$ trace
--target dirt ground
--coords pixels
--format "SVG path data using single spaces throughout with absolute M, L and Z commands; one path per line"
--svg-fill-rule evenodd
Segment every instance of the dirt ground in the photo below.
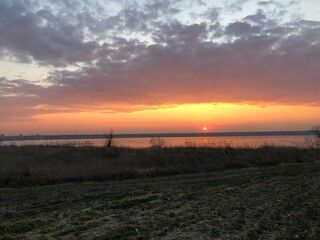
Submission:
M 131 180 L 77 183 L 63 184 L 22 188 L 0 188 L 0 239 L 320 239 L 320 163 L 297 163 L 261 168 L 252 168 L 203 174 L 194 174 L 166 177 L 160 177 Z

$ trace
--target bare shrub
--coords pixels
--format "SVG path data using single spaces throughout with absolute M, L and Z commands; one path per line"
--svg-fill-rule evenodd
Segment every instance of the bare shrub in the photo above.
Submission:
M 114 140 L 113 142 L 114 138 L 114 133 L 112 129 L 110 129 L 105 135 L 105 146 L 109 148 L 113 146 Z
M 315 137 L 315 138 L 320 139 L 320 125 L 316 125 L 318 126 L 313 127 L 311 131 L 312 131 Z
M 193 141 L 188 140 L 186 141 L 185 142 L 184 146 L 186 147 L 193 148 L 198 147 L 197 143 Z
M 311 130 L 311 131 L 313 134 L 313 136 L 312 137 L 307 139 L 307 146 L 308 146 L 312 148 L 316 148 L 320 149 L 320 126 L 318 125 L 316 126 L 314 126 Z
M 150 139 L 150 146 L 153 148 L 162 148 L 166 146 L 166 141 L 163 139 L 159 137 L 154 137 Z
M 95 144 L 91 141 L 87 140 L 83 141 L 85 142 L 81 142 L 77 143 L 77 146 L 80 147 L 93 147 L 94 145 Z

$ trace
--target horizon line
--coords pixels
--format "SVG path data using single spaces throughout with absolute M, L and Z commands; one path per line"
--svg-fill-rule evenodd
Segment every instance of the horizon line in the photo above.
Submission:
M 234 132 L 215 132 L 179 133 L 135 133 L 125 134 L 127 133 L 119 134 L 113 134 L 114 138 L 145 138 L 162 137 L 166 138 L 175 137 L 230 137 L 253 136 L 294 136 L 313 135 L 312 130 L 306 130 L 302 131 L 256 131 Z M 40 140 L 65 140 L 88 139 L 102 139 L 107 137 L 108 133 L 104 134 L 49 134 L 19 135 L 0 135 L 0 141 L 17 141 Z

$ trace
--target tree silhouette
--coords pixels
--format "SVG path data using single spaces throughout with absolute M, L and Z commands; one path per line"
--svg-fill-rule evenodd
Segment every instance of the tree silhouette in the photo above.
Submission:
M 112 129 L 110 129 L 105 135 L 105 146 L 109 148 L 113 146 L 113 143 L 114 133 Z

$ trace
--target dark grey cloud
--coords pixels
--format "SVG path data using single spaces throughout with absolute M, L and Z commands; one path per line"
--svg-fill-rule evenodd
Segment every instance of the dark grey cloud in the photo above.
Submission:
M 251 0 L 234 0 L 236 1 L 231 1 L 230 3 L 230 0 L 228 5 L 227 3 L 226 9 L 227 11 L 236 12 L 241 11 L 243 9 L 243 5 Z
M 302 104 L 320 106 L 319 90 L 320 86 L 320 22 L 300 20 L 281 22 L 271 18 L 265 11 L 261 10 L 238 21 L 234 21 L 224 25 L 219 21 L 220 8 L 209 8 L 213 15 L 203 14 L 203 20 L 196 23 L 184 22 L 178 19 L 176 15 L 181 13 L 179 6 L 171 1 L 153 1 L 138 7 L 126 6 L 112 16 L 103 16 L 98 14 L 101 6 L 91 7 L 87 12 L 81 4 L 72 1 L 60 2 L 60 8 L 54 7 L 45 8 L 41 5 L 35 7 L 27 1 L 2 1 L 0 19 L 0 46 L 3 52 L 14 55 L 22 61 L 34 61 L 40 64 L 53 66 L 84 63 L 78 71 L 52 70 L 45 87 L 24 79 L 9 80 L 5 78 L 0 78 L 0 120 L 25 118 L 34 114 L 50 112 L 66 112 L 98 110 L 102 112 L 137 111 L 142 105 L 152 107 L 165 104 L 217 102 L 264 104 Z M 75 14 L 64 10 L 66 5 L 75 6 Z
M 185 25 L 175 20 L 173 23 L 167 24 L 162 25 L 154 34 L 153 39 L 158 43 L 164 43 L 170 45 L 170 46 L 175 45 L 183 47 L 183 46 L 187 45 L 190 47 L 195 44 L 202 42 L 202 40 L 206 38 L 207 34 L 207 23 Z
M 261 6 L 268 6 L 274 3 L 274 1 L 272 0 L 268 0 L 270 1 L 258 1 L 257 4 Z
M 271 24 L 269 23 L 277 24 L 272 20 L 268 19 L 267 17 L 262 10 L 258 10 L 255 14 L 246 16 L 242 20 L 246 22 L 248 22 L 252 24 L 259 25 L 265 25 L 267 23 Z
M 260 29 L 258 27 L 252 26 L 248 23 L 244 22 L 236 22 L 229 24 L 226 28 L 226 29 L 225 33 L 229 35 L 240 36 L 252 35 L 253 34 L 258 33 Z
M 219 20 L 220 13 L 221 9 L 217 8 L 209 8 L 202 16 L 207 19 L 211 21 L 213 23 Z
M 85 41 L 85 34 L 84 29 L 79 28 L 76 24 L 71 24 L 71 18 L 53 14 L 51 10 L 43 9 L 36 11 L 30 1 L 9 1 L 5 0 L 0 2 L 0 48 L 5 49 L 11 54 L 23 62 L 30 61 L 33 59 L 37 61 L 41 64 L 49 64 L 57 66 L 65 65 L 69 63 L 78 62 L 85 62 L 93 59 L 95 50 L 99 47 L 99 43 L 92 41 Z

